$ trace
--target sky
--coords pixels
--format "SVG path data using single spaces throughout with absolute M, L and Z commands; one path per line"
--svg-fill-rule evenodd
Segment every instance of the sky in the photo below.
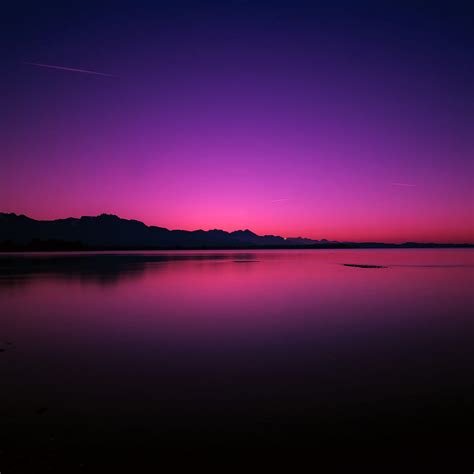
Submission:
M 172 229 L 252 229 L 255 233 L 337 240 L 474 242 L 474 47 L 473 10 L 467 2 L 375 1 L 236 1 L 174 1 L 142 2 L 37 2 L 3 7 L 0 37 L 5 48 L 0 66 L 1 105 L 0 110 L 0 212 L 14 212 L 42 220 L 109 213 Z

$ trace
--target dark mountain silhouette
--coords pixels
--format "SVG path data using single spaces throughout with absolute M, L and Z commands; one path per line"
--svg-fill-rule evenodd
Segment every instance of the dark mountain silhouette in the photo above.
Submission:
M 240 230 L 229 233 L 233 240 L 234 239 L 244 244 L 259 245 L 273 245 L 278 246 L 283 245 L 287 245 L 291 242 L 287 242 L 287 240 L 279 236 L 269 235 L 259 236 L 247 229 L 248 230 Z M 315 243 L 315 241 L 312 242 Z
M 94 249 L 166 249 L 273 248 L 341 248 L 395 247 L 446 246 L 469 246 L 469 244 L 460 245 L 448 244 L 428 244 L 408 243 L 399 245 L 379 243 L 332 242 L 325 240 L 313 240 L 299 237 L 295 238 L 287 238 L 271 235 L 260 236 L 247 229 L 228 232 L 221 230 L 197 231 L 170 230 L 160 227 L 146 225 L 140 221 L 123 219 L 114 215 L 104 214 L 97 216 L 84 216 L 80 218 L 69 218 L 47 221 L 34 220 L 24 215 L 0 213 L 0 250 L 71 250 Z
M 154 226 L 148 226 L 141 222 L 134 220 L 126 220 L 114 215 L 104 214 L 97 216 L 84 216 L 80 218 L 70 218 L 47 221 L 38 221 L 22 215 L 0 213 L 0 241 L 5 246 L 9 241 L 11 245 L 42 245 L 46 247 L 60 244 L 67 247 L 66 242 L 94 248 L 230 248 L 293 245 L 293 240 L 271 235 L 260 236 L 248 230 L 239 230 L 231 233 L 221 230 L 198 231 L 171 230 Z M 309 239 L 307 243 L 319 243 Z

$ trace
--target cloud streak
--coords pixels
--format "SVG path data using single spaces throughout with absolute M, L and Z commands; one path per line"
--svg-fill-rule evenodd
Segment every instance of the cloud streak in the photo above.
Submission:
M 281 198 L 283 199 L 275 199 L 271 201 L 272 203 L 281 202 L 287 201 L 290 199 L 286 198 Z
M 416 187 L 416 185 L 414 184 L 405 183 L 401 183 L 395 182 L 397 183 L 391 183 L 392 186 L 407 187 Z
M 74 68 L 56 65 L 53 65 L 41 63 L 27 62 L 22 63 L 28 65 L 37 67 L 53 69 L 62 70 L 71 72 L 82 73 L 86 74 L 103 76 L 112 77 L 118 77 L 116 75 L 101 72 L 83 69 L 78 68 Z

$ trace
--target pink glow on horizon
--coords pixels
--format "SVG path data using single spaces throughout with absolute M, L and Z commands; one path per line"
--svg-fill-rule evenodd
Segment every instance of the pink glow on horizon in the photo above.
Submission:
M 366 169 L 356 166 L 345 172 L 343 153 L 331 156 L 331 151 L 308 151 L 292 161 L 290 152 L 278 150 L 276 145 L 258 148 L 256 141 L 234 149 L 224 144 L 191 143 L 154 151 L 137 150 L 141 157 L 139 162 L 132 159 L 133 151 L 120 138 L 114 149 L 108 149 L 98 137 L 84 144 L 57 137 L 53 151 L 46 154 L 46 143 L 25 144 L 16 153 L 20 163 L 25 155 L 52 162 L 55 166 L 41 168 L 17 167 L 14 178 L 3 180 L 0 192 L 2 211 L 24 214 L 37 219 L 51 219 L 108 213 L 171 229 L 197 230 L 220 229 L 230 231 L 247 228 L 259 234 L 273 234 L 288 237 L 303 237 L 334 240 L 402 242 L 407 241 L 474 242 L 473 218 L 474 202 L 469 174 L 460 174 L 449 179 L 434 172 L 412 168 L 410 175 L 418 186 L 393 186 L 392 169 Z M 84 158 L 65 163 L 60 160 L 61 155 L 73 153 Z M 219 160 L 220 150 L 226 150 L 226 161 Z M 100 161 L 103 155 L 115 158 Z

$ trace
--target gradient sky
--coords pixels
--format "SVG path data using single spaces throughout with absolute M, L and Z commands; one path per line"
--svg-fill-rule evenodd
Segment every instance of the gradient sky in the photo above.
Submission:
M 473 11 L 455 2 L 381 1 L 178 1 L 116 2 L 105 5 L 63 2 L 55 6 L 42 2 L 6 7 L 0 34 L 6 52 L 2 56 L 0 84 L 2 92 L 0 140 L 0 211 L 21 213 L 40 219 L 111 213 L 171 229 L 249 228 L 258 233 L 347 240 L 474 242 L 474 48 Z

